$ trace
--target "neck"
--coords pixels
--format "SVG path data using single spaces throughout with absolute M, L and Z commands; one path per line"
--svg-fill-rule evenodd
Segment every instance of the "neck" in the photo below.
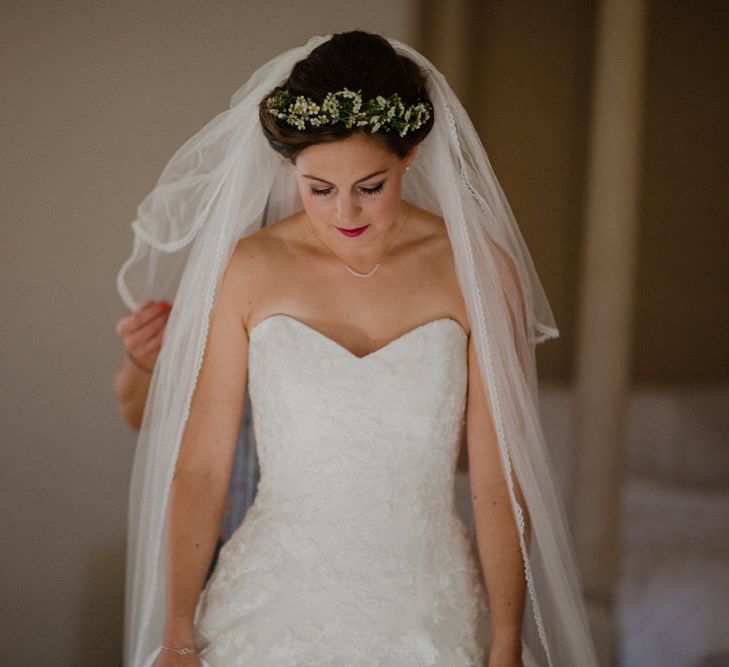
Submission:
M 335 254 L 338 259 L 357 271 L 366 272 L 372 269 L 376 264 L 386 260 L 392 253 L 404 227 L 410 214 L 410 205 L 405 202 L 401 201 L 398 213 L 394 221 L 386 232 L 382 234 L 383 238 L 379 238 L 361 248 L 352 248 L 353 243 L 345 238 L 334 240 L 320 237 L 319 233 L 312 229 L 319 244 L 325 243 L 327 247 L 323 250 L 329 254 Z

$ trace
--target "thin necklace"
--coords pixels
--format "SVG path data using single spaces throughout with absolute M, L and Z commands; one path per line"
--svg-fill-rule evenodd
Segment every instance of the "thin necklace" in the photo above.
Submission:
M 314 234 L 324 247 L 342 262 L 343 262 L 348 270 L 355 276 L 366 278 L 371 277 L 378 269 L 382 260 L 388 253 L 395 241 L 397 239 L 407 223 L 411 210 L 411 206 L 408 202 L 404 202 L 408 205 L 408 210 L 404 220 L 402 226 L 395 235 L 395 236 L 382 256 L 380 261 L 368 273 L 362 273 L 353 269 L 345 262 L 324 243 L 314 229 L 312 224 L 312 230 Z

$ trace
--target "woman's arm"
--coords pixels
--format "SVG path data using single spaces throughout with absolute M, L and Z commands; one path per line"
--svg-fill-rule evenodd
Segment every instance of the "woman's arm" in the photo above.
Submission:
M 118 408 L 126 422 L 135 430 L 140 430 L 152 373 L 143 370 L 140 366 L 151 371 L 157 360 L 171 306 L 166 302 L 144 301 L 137 310 L 120 318 L 116 326 L 116 331 L 122 340 L 126 349 L 134 358 L 138 365 L 125 355 L 115 375 L 113 383 Z
M 492 644 L 489 659 L 489 667 L 500 665 L 521 666 L 521 632 L 525 601 L 525 576 L 516 523 L 501 462 L 488 399 L 484 388 L 472 334 L 469 338 L 468 353 L 467 441 L 470 482 L 478 547 L 488 593 L 492 632 Z M 521 505 L 525 507 L 516 482 L 515 489 Z
M 248 345 L 243 304 L 249 304 L 250 281 L 243 277 L 244 258 L 237 250 L 226 269 L 212 312 L 205 353 L 193 396 L 173 479 L 168 509 L 166 532 L 166 613 L 164 629 L 164 644 L 177 648 L 194 645 L 194 616 L 197 604 L 214 551 L 223 514 L 238 432 L 244 408 Z

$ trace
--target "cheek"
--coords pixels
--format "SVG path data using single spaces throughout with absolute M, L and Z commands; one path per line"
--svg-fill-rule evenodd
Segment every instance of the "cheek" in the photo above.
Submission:
M 393 179 L 392 183 L 388 183 L 381 194 L 373 199 L 372 203 L 367 208 L 372 212 L 373 216 L 381 217 L 387 219 L 391 219 L 398 209 L 401 197 L 401 181 Z
M 328 202 L 328 198 L 324 197 L 318 198 L 309 196 L 302 198 L 303 202 L 304 208 L 310 219 L 315 220 L 324 220 L 328 218 L 330 214 L 330 210 L 331 206 Z
M 317 220 L 326 219 L 329 215 L 329 211 L 331 207 L 330 201 L 331 197 L 318 197 L 310 195 L 309 188 L 309 184 L 299 185 L 299 192 L 303 207 L 310 219 Z

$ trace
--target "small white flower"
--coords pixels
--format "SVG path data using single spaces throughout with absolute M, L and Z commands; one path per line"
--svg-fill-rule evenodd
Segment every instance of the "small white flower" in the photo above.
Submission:
M 304 131 L 307 124 L 314 127 L 341 122 L 348 128 L 371 125 L 371 132 L 396 130 L 401 137 L 408 132 L 420 128 L 430 117 L 430 112 L 427 106 L 421 102 L 407 107 L 396 92 L 387 99 L 380 95 L 364 103 L 360 91 L 355 91 L 345 88 L 339 91 L 327 93 L 320 105 L 310 98 L 300 95 L 295 97 L 284 91 L 280 91 L 267 100 L 266 104 L 270 112 L 277 118 L 284 120 L 290 125 Z M 350 100 L 343 111 L 341 100 Z

